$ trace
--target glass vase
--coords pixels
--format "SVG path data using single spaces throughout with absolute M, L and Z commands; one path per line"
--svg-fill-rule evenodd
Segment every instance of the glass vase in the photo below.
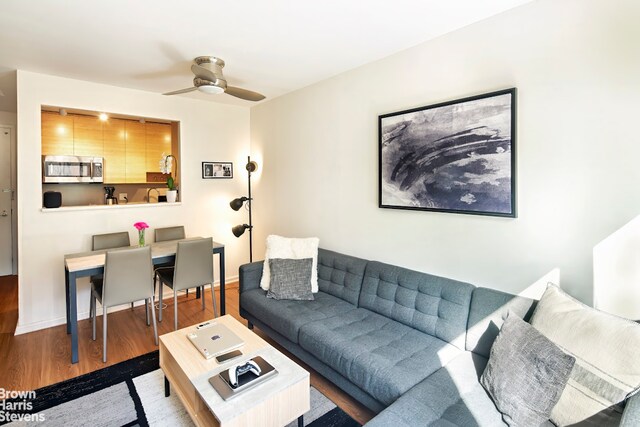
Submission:
M 138 231 L 138 243 L 139 247 L 144 247 L 145 245 L 145 229 L 142 229 Z

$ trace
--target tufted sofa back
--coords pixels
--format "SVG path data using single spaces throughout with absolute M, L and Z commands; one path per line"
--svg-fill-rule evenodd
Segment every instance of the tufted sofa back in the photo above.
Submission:
M 474 286 L 470 284 L 428 274 L 370 260 L 366 266 L 362 288 L 359 300 L 359 306 L 365 308 L 453 344 L 461 349 L 465 349 L 465 335 L 471 298 Z
M 362 259 L 319 248 L 318 253 L 318 282 L 319 290 L 344 300 L 354 305 L 358 305 L 358 300 L 361 289 L 365 268 L 367 261 Z

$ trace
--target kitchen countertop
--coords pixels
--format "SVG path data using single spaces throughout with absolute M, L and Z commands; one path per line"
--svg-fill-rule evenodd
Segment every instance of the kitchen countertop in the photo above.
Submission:
M 63 206 L 59 208 L 41 208 L 41 211 L 46 213 L 55 212 L 63 212 L 76 211 L 93 210 L 116 209 L 139 208 L 164 207 L 182 206 L 182 202 L 169 203 L 165 202 L 159 203 L 135 202 L 129 202 L 131 203 L 126 203 L 114 205 L 95 205 L 73 206 Z

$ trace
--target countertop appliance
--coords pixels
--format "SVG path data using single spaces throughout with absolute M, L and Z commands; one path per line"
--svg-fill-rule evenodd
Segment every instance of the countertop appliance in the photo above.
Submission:
M 43 157 L 43 183 L 103 183 L 103 157 L 73 156 L 52 156 L 48 155 Z
M 104 187 L 105 193 L 105 204 L 110 205 L 118 204 L 117 198 L 114 195 L 115 187 L 111 187 L 107 186 L 108 187 Z

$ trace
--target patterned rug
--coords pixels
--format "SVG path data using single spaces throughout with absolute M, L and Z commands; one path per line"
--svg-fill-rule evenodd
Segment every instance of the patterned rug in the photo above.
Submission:
M 62 426 L 66 427 L 83 426 L 193 426 L 192 421 L 174 392 L 168 399 L 164 395 L 164 376 L 159 367 L 159 357 L 157 351 L 88 374 L 36 390 L 16 397 L 0 401 L 0 425 L 19 426 Z M 305 426 L 314 427 L 355 427 L 360 425 L 315 388 L 311 387 L 311 410 L 304 416 Z M 295 421 L 290 426 L 298 426 Z

